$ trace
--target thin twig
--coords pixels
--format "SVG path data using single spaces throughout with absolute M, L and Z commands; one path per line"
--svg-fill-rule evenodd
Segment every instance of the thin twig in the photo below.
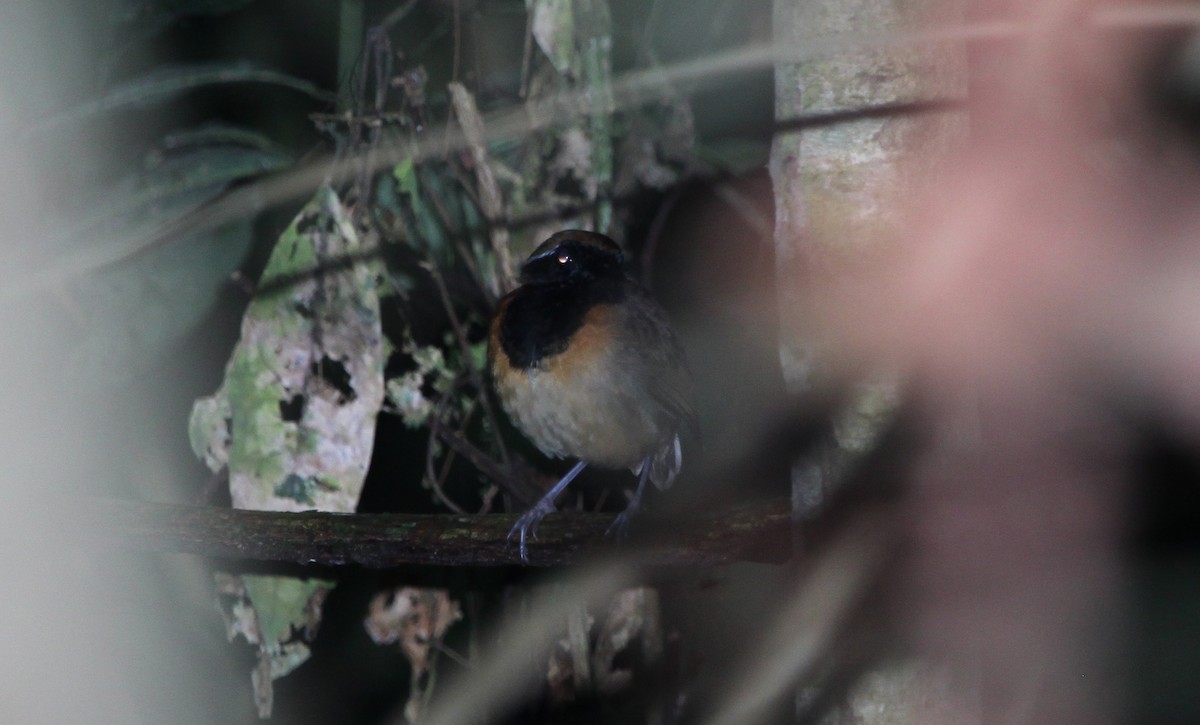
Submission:
M 493 482 L 484 493 L 482 497 L 482 503 L 478 513 L 482 514 L 486 514 L 491 512 L 496 495 L 500 492 L 500 486 Z
M 481 372 L 474 367 L 470 346 L 464 327 L 458 317 L 444 280 L 435 262 L 428 260 L 421 264 L 431 275 L 439 292 L 439 296 L 448 316 L 463 357 L 464 364 L 471 374 L 473 384 L 481 391 L 480 400 L 487 416 L 489 425 L 493 431 L 500 431 L 499 419 L 485 393 L 486 388 Z M 503 464 L 508 468 L 511 464 L 509 454 L 501 436 L 497 435 L 496 439 Z
M 452 83 L 448 86 L 454 111 L 471 152 L 479 196 L 479 207 L 489 225 L 489 239 L 498 264 L 498 279 L 492 292 L 498 294 L 510 289 L 514 278 L 509 246 L 508 229 L 499 223 L 505 216 L 503 196 L 491 160 L 486 141 L 485 125 L 474 98 L 463 84 Z
M 461 39 L 461 13 L 460 0 L 452 0 L 453 22 L 453 41 L 451 82 L 458 82 L 460 73 Z M 453 118 L 453 113 L 451 108 L 447 106 L 445 119 L 442 130 L 443 134 L 443 148 L 441 154 L 445 159 L 454 151 L 464 146 L 458 142 L 462 136 L 452 134 Z
M 405 112 L 389 112 L 358 114 L 313 112 L 307 115 L 310 120 L 316 123 L 343 125 L 355 125 L 374 126 L 395 125 L 406 126 L 412 121 Z
M 443 226 L 447 231 L 450 236 L 461 236 L 463 232 L 460 225 L 454 220 L 440 195 L 432 193 L 424 193 L 427 185 L 421 182 L 418 186 L 417 193 L 422 195 L 422 196 L 436 212 Z M 414 166 L 414 173 L 420 175 L 422 170 L 422 166 Z
M 538 490 L 515 476 L 511 465 L 500 465 L 465 439 L 451 431 L 436 421 L 430 422 L 435 428 L 434 432 L 447 445 L 464 457 L 482 473 L 497 484 L 524 505 L 532 505 L 544 493 L 544 489 Z
M 725 181 L 714 184 L 713 191 L 717 197 L 749 226 L 753 229 L 760 242 L 771 241 L 774 230 L 772 221 L 755 206 L 752 200 L 745 195 L 731 183 Z
M 430 422 L 430 433 L 426 447 L 425 466 L 425 476 L 434 495 L 440 502 L 455 513 L 463 514 L 467 511 L 451 500 L 442 487 L 443 480 L 449 469 L 449 465 L 444 466 L 442 476 L 436 475 L 434 471 L 434 461 L 437 438 L 433 431 L 441 426 L 441 415 L 445 405 L 452 393 L 456 391 L 456 386 L 452 384 L 448 390 L 440 396 L 429 418 Z
M 453 158 L 447 158 L 447 164 L 451 173 L 459 184 L 462 190 L 468 197 L 476 208 L 483 210 L 483 205 L 480 200 L 479 195 L 469 182 L 468 178 L 458 162 Z M 491 226 L 489 222 L 488 226 Z
M 430 641 L 431 647 L 437 650 L 451 659 L 457 664 L 467 669 L 473 669 L 473 665 L 464 657 L 451 648 L 447 647 L 439 637 Z
M 526 100 L 529 92 L 530 74 L 532 54 L 533 26 L 534 13 L 538 0 L 534 0 L 530 4 L 526 14 L 526 22 L 521 69 L 521 79 L 518 93 L 521 100 Z
M 452 67 L 451 82 L 459 82 L 461 50 L 461 13 L 460 0 L 453 0 L 452 4 L 453 14 L 453 44 Z
M 652 289 L 653 262 L 666 222 L 682 195 L 684 186 L 679 183 L 671 190 L 663 201 L 659 204 L 648 231 L 642 248 L 641 269 L 641 283 L 648 289 Z
M 443 485 L 445 479 L 448 475 L 455 452 L 452 448 L 444 463 L 442 472 L 435 476 L 433 469 L 433 460 L 435 456 L 435 448 L 439 437 L 434 431 L 444 426 L 443 416 L 447 403 L 458 391 L 465 376 L 461 374 L 455 377 L 445 391 L 439 396 L 430 417 L 430 433 L 426 449 L 426 477 L 429 481 L 431 489 L 441 502 L 456 513 L 466 513 L 466 510 L 451 500 L 444 490 Z

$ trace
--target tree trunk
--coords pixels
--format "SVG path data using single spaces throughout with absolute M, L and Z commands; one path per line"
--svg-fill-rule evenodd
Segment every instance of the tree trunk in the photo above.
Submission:
M 935 171 L 951 150 L 966 140 L 966 120 L 962 114 L 934 114 L 870 118 L 780 135 L 774 142 L 770 163 L 776 206 L 775 249 L 781 336 L 780 357 L 786 383 L 796 395 L 811 392 L 832 371 L 822 370 L 821 340 L 806 336 L 802 293 L 819 257 L 863 252 L 874 245 L 897 242 L 889 238 L 901 200 L 914 192 L 918 179 Z M 775 41 L 780 52 L 803 51 L 805 39 L 846 37 L 846 43 L 833 53 L 794 63 L 776 63 L 776 121 L 926 99 L 961 99 L 966 88 L 966 57 L 963 48 L 907 45 L 854 45 L 854 36 L 915 29 L 930 20 L 946 22 L 962 16 L 959 0 L 774 0 Z M 895 408 L 896 386 L 882 370 L 879 379 L 859 383 L 853 402 L 835 420 L 827 444 L 813 455 L 792 462 L 792 515 L 796 540 L 823 507 L 841 468 L 870 447 Z M 905 664 L 869 673 L 839 706 L 854 723 L 907 721 L 942 683 L 923 669 Z M 797 714 L 803 716 L 828 698 L 810 682 L 801 682 L 796 693 Z M 839 668 L 855 665 L 835 662 L 835 652 L 816 678 L 836 681 Z

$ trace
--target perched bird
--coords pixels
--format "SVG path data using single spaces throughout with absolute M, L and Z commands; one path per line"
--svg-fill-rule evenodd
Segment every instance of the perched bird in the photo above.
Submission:
M 608 531 L 621 537 L 639 507 L 647 478 L 665 490 L 681 468 L 680 434 L 695 431 L 690 378 L 682 351 L 664 310 L 647 291 L 624 273 L 622 252 L 615 242 L 599 233 L 568 229 L 553 235 L 533 252 L 520 269 L 520 286 L 500 301 L 489 330 L 489 363 L 501 404 L 517 427 L 547 456 L 578 459 L 577 464 L 535 505 L 518 520 L 508 538 L 519 536 L 521 558 L 528 562 L 527 539 L 535 538 L 539 522 L 555 509 L 554 500 L 588 464 L 615 469 L 629 468 L 639 475 L 635 495 Z

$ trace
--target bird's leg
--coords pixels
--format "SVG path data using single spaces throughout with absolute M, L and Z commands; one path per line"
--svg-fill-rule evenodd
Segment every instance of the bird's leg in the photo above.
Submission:
M 643 462 L 639 474 L 638 485 L 633 498 L 626 507 L 616 518 L 607 530 L 606 535 L 614 536 L 618 540 L 623 539 L 627 534 L 630 523 L 639 509 L 642 497 L 652 464 L 653 456 L 648 456 Z
M 527 539 L 536 539 L 537 529 L 542 519 L 547 515 L 555 511 L 554 500 L 586 466 L 586 462 L 580 461 L 557 482 L 550 491 L 543 496 L 538 502 L 519 518 L 506 537 L 510 540 L 519 534 L 519 549 L 521 558 L 527 565 L 529 562 L 526 543 Z

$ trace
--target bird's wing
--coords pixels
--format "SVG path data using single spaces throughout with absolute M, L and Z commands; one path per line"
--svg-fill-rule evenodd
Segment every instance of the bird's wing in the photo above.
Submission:
M 652 400 L 671 421 L 676 432 L 695 436 L 697 425 L 693 405 L 692 381 L 683 350 L 676 336 L 665 311 L 647 292 L 639 287 L 631 286 L 630 295 L 638 298 L 635 304 L 624 306 L 628 312 L 624 324 L 632 326 L 628 339 L 653 342 L 629 356 L 631 372 L 640 377 Z

